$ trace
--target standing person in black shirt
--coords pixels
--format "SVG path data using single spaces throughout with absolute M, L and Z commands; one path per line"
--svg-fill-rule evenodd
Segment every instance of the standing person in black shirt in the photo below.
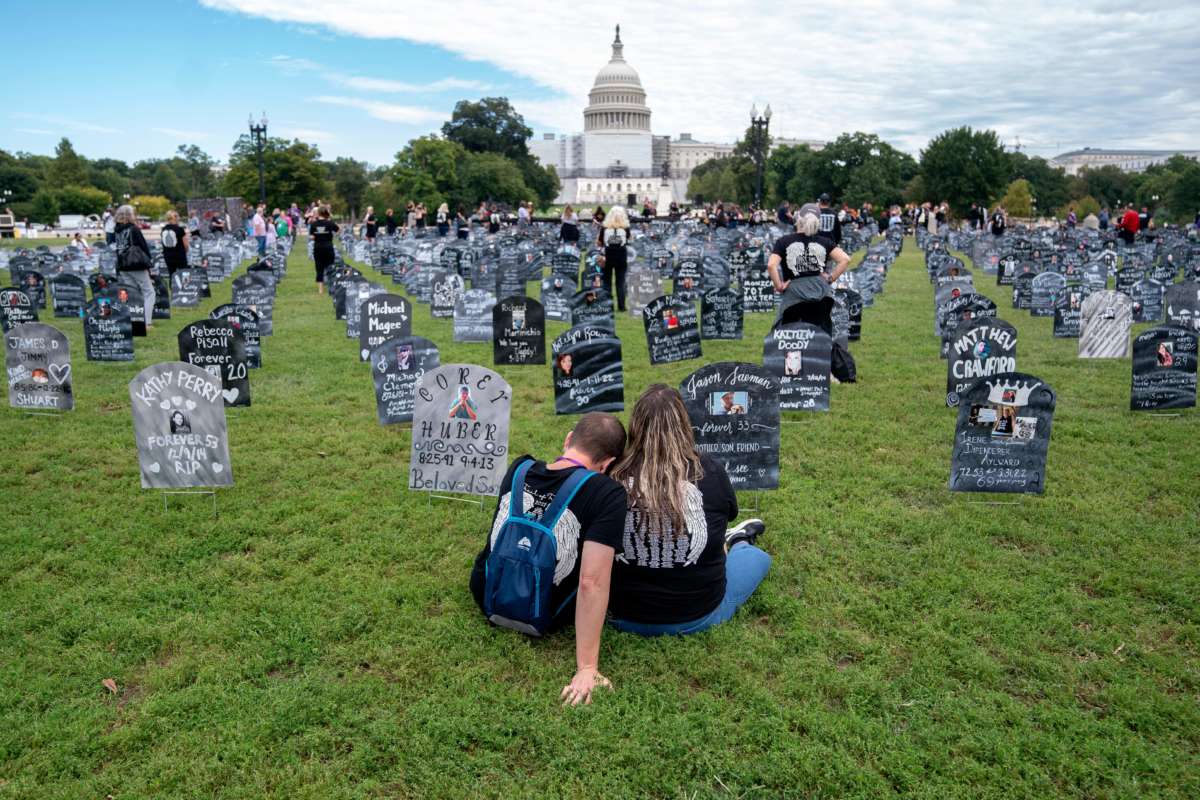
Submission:
M 831 200 L 827 193 L 822 193 L 818 199 L 818 210 L 819 232 L 831 240 L 835 245 L 839 245 L 841 240 L 841 224 L 836 210 L 830 206 Z M 807 205 L 801 209 L 801 213 L 811 206 Z
M 807 304 L 813 313 L 800 315 L 807 321 L 819 326 L 833 336 L 831 313 L 834 302 L 830 287 L 848 267 L 851 258 L 828 237 L 820 232 L 820 221 L 812 204 L 807 204 L 799 210 L 796 225 L 797 233 L 785 236 L 776 241 L 768 262 L 768 271 L 776 292 L 782 294 L 775 323 L 790 321 L 796 312 L 788 313 L 792 307 Z M 833 271 L 829 271 L 829 261 L 834 263 Z
M 189 244 L 189 235 L 180 224 L 178 213 L 172 210 L 167 213 L 167 223 L 160 232 L 160 238 L 165 263 L 171 276 L 178 269 L 183 269 L 187 267 L 187 252 Z
M 490 533 L 470 575 L 470 589 L 481 611 L 485 608 L 486 564 L 492 545 L 508 517 L 514 474 L 519 466 L 532 461 L 525 477 L 523 511 L 538 522 L 572 472 L 582 469 L 598 472 L 580 487 L 554 525 L 557 558 L 550 601 L 556 610 L 551 625 L 551 631 L 575 623 L 577 669 L 572 680 L 560 695 L 566 704 L 590 703 L 593 689 L 612 685 L 598 670 L 599 648 L 608 601 L 614 554 L 620 543 L 626 512 L 626 492 L 620 485 L 603 474 L 624 451 L 626 436 L 620 420 L 613 415 L 595 412 L 584 414 L 564 440 L 563 455 L 547 464 L 525 454 L 511 464 L 501 484 Z
M 378 228 L 377 219 L 372 206 L 368 206 L 364 217 L 365 233 L 365 237 L 369 243 L 373 243 L 377 235 Z
M 338 232 L 339 226 L 331 220 L 330 210 L 327 206 L 323 206 L 318 210 L 317 219 L 310 225 L 309 234 L 313 241 L 313 256 L 315 264 L 317 289 L 319 295 L 324 293 L 324 278 L 325 270 L 334 263 L 335 259 L 333 240 L 334 235 Z
M 629 237 L 629 223 L 626 211 L 623 206 L 613 206 L 609 212 L 603 223 L 598 243 L 604 247 L 604 256 L 603 273 L 604 289 L 611 294 L 614 274 L 616 279 L 616 290 L 615 297 L 619 311 L 624 312 L 626 308 L 626 279 L 628 264 L 627 244 Z
M 617 548 L 610 602 L 611 624 L 619 630 L 647 636 L 696 633 L 729 620 L 763 580 L 771 564 L 771 557 L 754 544 L 765 528 L 761 520 L 751 519 L 730 530 L 727 524 L 738 515 L 737 497 L 720 462 L 696 451 L 692 426 L 680 394 L 668 385 L 654 384 L 639 397 L 630 418 L 629 449 L 613 470 L 613 478 L 624 486 L 629 498 L 621 545 Z
M 458 239 L 465 240 L 469 238 L 470 226 L 470 222 L 466 214 L 463 206 L 459 204 L 455 217 L 456 234 Z
M 136 212 L 133 206 L 127 204 L 119 207 L 115 215 L 114 242 L 113 246 L 117 257 L 117 270 L 131 279 L 142 291 L 144 302 L 144 322 L 147 330 L 153 330 L 152 315 L 156 297 L 154 284 L 150 274 L 152 260 L 148 245 L 139 227 Z
M 385 219 L 385 229 L 388 236 L 390 237 L 394 236 L 397 228 L 397 223 L 393 209 L 389 208 L 386 212 Z

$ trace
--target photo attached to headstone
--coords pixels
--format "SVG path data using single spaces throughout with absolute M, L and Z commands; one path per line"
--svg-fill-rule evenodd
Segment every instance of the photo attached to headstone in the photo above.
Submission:
M 387 340 L 411 335 L 412 321 L 412 304 L 402 296 L 388 293 L 379 293 L 361 301 L 359 311 L 359 344 L 360 360 L 367 361 L 374 349 Z
M 182 328 L 177 336 L 180 360 L 204 369 L 223 383 L 222 395 L 226 406 L 247 406 L 251 404 L 247 353 L 244 339 L 240 331 L 224 319 L 206 319 L 190 323 Z
M 704 291 L 701 296 L 701 338 L 712 340 L 739 340 L 743 338 L 743 303 L 740 294 L 729 288 L 717 288 Z M 849 324 L 847 317 L 847 333 Z
M 427 372 L 417 385 L 411 441 L 409 488 L 421 491 L 462 493 L 494 497 L 506 472 L 512 392 L 510 386 L 499 374 L 482 366 L 467 364 L 449 364 Z
M 699 323 L 694 302 L 673 294 L 661 296 L 645 306 L 643 310 L 643 321 L 649 354 L 649 360 L 652 365 L 698 358 L 702 357 Z
M 1057 394 L 1037 377 L 1017 372 L 1007 372 L 980 379 L 961 395 L 956 426 L 949 485 L 951 491 L 1042 494 L 1044 490 L 1046 461 Z
M 247 365 L 253 370 L 262 367 L 261 342 L 257 314 L 246 306 L 234 304 L 224 304 L 213 309 L 210 313 L 210 319 L 221 320 L 229 324 L 242 335 L 246 350 Z
M 138 337 L 145 337 L 148 333 L 145 322 L 144 304 L 145 300 L 140 287 L 122 282 L 109 287 L 100 293 L 100 297 L 109 299 L 119 303 L 128 309 L 131 321 L 133 336 Z
M 552 272 L 547 278 L 543 279 L 541 286 L 541 300 L 546 319 L 559 322 L 571 322 L 571 301 L 575 291 L 573 279 Z
M 570 328 L 555 339 L 551 348 L 555 414 L 580 414 L 595 411 L 616 412 L 624 409 L 623 371 L 621 341 L 610 328 L 584 325 Z
M 808 411 L 828 411 L 830 406 L 830 386 L 832 339 L 823 329 L 810 324 L 800 322 L 777 326 L 763 340 L 763 367 L 780 380 L 780 410 L 785 411 L 799 410 Z
M 1082 303 L 1078 356 L 1082 358 L 1123 358 L 1128 356 L 1133 303 L 1129 296 L 1112 290 L 1102 290 L 1089 295 Z
M 459 299 L 465 291 L 465 284 L 462 277 L 456 272 L 448 271 L 441 271 L 434 274 L 431 284 L 430 314 L 432 318 L 453 318 L 455 307 Z
M 1135 323 L 1157 322 L 1162 321 L 1164 309 L 1164 292 L 1165 288 L 1162 283 L 1148 278 L 1143 278 L 1134 284 L 1131 290 L 1131 298 L 1133 302 L 1132 316 Z
M 513 295 L 498 301 L 492 310 L 493 318 L 493 356 L 495 365 L 525 365 L 546 363 L 545 330 L 545 319 L 541 303 L 534 299 L 521 295 Z
M 774 489 L 778 487 L 780 438 L 779 380 L 762 366 L 739 362 L 721 362 L 702 367 L 681 382 L 680 389 L 692 426 L 697 450 L 710 455 L 723 465 L 735 491 Z
M 571 298 L 570 302 L 572 326 L 588 325 L 605 327 L 615 331 L 614 306 L 611 295 L 606 290 L 595 288 L 585 288 L 575 293 Z
M 491 292 L 481 289 L 471 289 L 466 291 L 459 297 L 455 310 L 453 324 L 453 342 L 492 342 L 492 310 L 496 303 L 496 298 Z
M 1196 406 L 1197 378 L 1197 333 L 1180 327 L 1158 326 L 1145 331 L 1133 339 L 1131 410 L 1163 410 L 1189 408 Z
M 88 303 L 84 310 L 83 326 L 86 360 L 91 361 L 134 361 L 133 329 L 130 312 L 127 306 L 108 297 L 101 296 Z
M 24 411 L 45 412 L 71 411 L 74 407 L 71 373 L 70 345 L 66 336 L 54 327 L 42 323 L 30 322 L 15 326 L 4 333 L 5 360 L 10 407 Z
M 30 295 L 22 289 L 14 286 L 0 289 L 0 324 L 5 332 L 18 325 L 38 321 L 38 311 Z
M 269 336 L 273 334 L 274 281 L 268 281 L 262 273 L 248 273 L 232 281 L 232 303 L 245 305 L 258 314 L 260 336 Z
M 962 395 L 980 378 L 1016 370 L 1017 330 L 1010 324 L 1000 318 L 983 318 L 964 322 L 948 336 L 946 399 L 947 407 L 955 407 L 960 403 Z
M 202 276 L 199 271 L 188 268 L 176 270 L 171 276 L 170 282 L 171 286 L 170 302 L 173 307 L 182 308 L 193 308 L 199 305 L 202 295 Z
M 417 336 L 401 336 L 386 341 L 376 346 L 369 355 L 377 406 L 377 415 L 381 425 L 386 425 L 411 422 L 413 418 L 416 386 L 423 376 L 440 365 L 439 349 L 430 340 Z
M 1168 325 L 1200 332 L 1200 281 L 1187 281 L 1167 287 L 1164 296 L 1165 317 Z
M 136 443 L 143 489 L 177 489 L 230 486 L 233 482 L 221 381 L 202 368 L 181 362 L 164 362 L 144 368 L 129 384 Z

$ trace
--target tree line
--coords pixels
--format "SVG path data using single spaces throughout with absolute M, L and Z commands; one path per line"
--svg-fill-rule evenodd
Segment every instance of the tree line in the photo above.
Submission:
M 1053 215 L 1063 217 L 1072 209 L 1080 217 L 1125 203 L 1149 207 L 1161 221 L 1190 222 L 1200 209 L 1200 162 L 1178 155 L 1138 173 L 1126 173 L 1114 165 L 1086 168 L 1073 177 L 1043 158 L 1005 149 L 995 131 L 961 127 L 941 132 L 915 158 L 898 150 L 873 134 L 845 133 L 818 151 L 806 145 L 776 147 L 764 161 L 764 203 L 773 206 L 786 201 L 809 201 L 826 191 L 834 201 L 858 208 L 867 202 L 880 209 L 899 204 L 946 201 L 957 215 L 966 215 L 972 203 L 988 206 L 1003 204 L 1012 216 Z M 687 191 L 694 202 L 731 202 L 748 207 L 754 200 L 756 169 L 753 129 L 749 129 L 730 156 L 706 161 L 693 170 Z

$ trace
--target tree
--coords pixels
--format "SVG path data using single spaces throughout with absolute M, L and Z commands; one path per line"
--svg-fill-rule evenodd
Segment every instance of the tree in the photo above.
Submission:
M 1059 211 L 1058 216 L 1065 217 L 1070 210 L 1074 209 L 1080 221 L 1089 214 L 1099 214 L 1100 206 L 1097 200 L 1089 195 L 1083 197 L 1073 201 Z
M 1093 196 L 1105 207 L 1115 208 L 1120 201 L 1132 201 L 1134 192 L 1131 187 L 1131 176 L 1113 164 L 1099 167 L 1084 167 L 1076 177 L 1081 186 L 1080 196 L 1087 195 Z
M 176 159 L 183 162 L 183 175 L 186 179 L 188 195 L 193 198 L 205 197 L 209 195 L 214 187 L 212 169 L 215 163 L 213 159 L 204 151 L 195 145 L 179 145 L 176 152 Z
M 477 102 L 463 100 L 456 104 L 450 120 L 443 125 L 442 134 L 446 140 L 459 144 L 469 152 L 482 153 L 498 153 L 519 162 L 529 155 L 527 141 L 532 135 L 532 130 L 524 124 L 524 120 L 504 97 L 486 97 Z
M 160 196 L 170 198 L 174 200 L 184 200 L 188 197 L 183 182 L 169 163 L 160 161 L 155 168 L 149 187 L 149 195 Z
M 1026 218 L 1032 216 L 1032 196 L 1029 182 L 1024 179 L 1018 179 L 1009 184 L 1007 191 L 1000 202 L 1009 215 Z
M 51 225 L 56 224 L 60 211 L 57 199 L 51 190 L 44 188 L 38 190 L 32 199 L 29 214 L 30 221 Z
M 99 189 L 93 187 L 73 186 L 67 186 L 60 189 L 55 193 L 61 214 L 101 214 L 112 201 L 111 196 Z
M 1200 214 L 1200 163 L 1192 161 L 1180 171 L 1168 197 L 1168 203 L 1175 221 L 1182 223 L 1191 221 L 1196 214 Z
M 475 153 L 466 158 L 460 171 L 464 196 L 472 203 L 484 200 L 515 204 L 529 197 L 531 192 L 524 182 L 520 170 L 512 160 L 496 153 Z
M 966 126 L 945 131 L 933 138 L 921 153 L 920 167 L 926 189 L 935 201 L 946 200 L 957 214 L 966 214 L 972 202 L 986 203 L 1001 192 L 1009 175 L 1010 162 L 994 130 L 977 131 Z
M 152 220 L 160 220 L 172 207 L 172 201 L 165 196 L 143 195 L 132 197 L 129 203 L 136 208 L 139 215 Z
M 15 203 L 29 201 L 37 191 L 40 183 L 35 172 L 21 165 L 14 160 L 12 164 L 0 165 L 0 189 L 6 189 L 12 191 L 11 202 Z
M 291 142 L 280 138 L 269 138 L 264 144 L 264 172 L 268 208 L 276 207 L 287 208 L 292 202 L 301 203 L 326 197 L 330 188 L 325 179 L 318 147 L 295 140 Z M 225 196 L 239 196 L 249 202 L 257 202 L 259 195 L 256 151 L 249 134 L 243 134 L 235 144 L 230 159 L 230 168 L 224 178 L 222 186 Z
M 403 196 L 414 201 L 423 203 L 429 208 L 434 208 L 442 202 L 472 204 L 490 195 L 486 193 L 470 197 L 464 196 L 464 186 L 459 167 L 465 167 L 474 156 L 457 143 L 433 136 L 425 136 L 413 140 L 397 154 L 392 176 L 397 190 Z
M 369 183 L 365 164 L 350 158 L 340 157 L 326 166 L 335 193 L 352 219 L 357 217 L 357 212 L 362 206 L 363 197 L 369 187 Z
M 85 160 L 77 154 L 69 140 L 63 137 L 55 148 L 55 157 L 52 162 L 48 179 L 52 188 L 57 188 L 72 185 L 80 186 L 87 185 L 87 165 Z
M 1030 157 L 1018 151 L 1007 154 L 1010 166 L 1009 180 L 1024 178 L 1029 181 L 1032 192 L 1040 207 L 1048 210 L 1064 207 L 1072 197 L 1070 181 L 1062 169 L 1051 165 L 1042 157 Z

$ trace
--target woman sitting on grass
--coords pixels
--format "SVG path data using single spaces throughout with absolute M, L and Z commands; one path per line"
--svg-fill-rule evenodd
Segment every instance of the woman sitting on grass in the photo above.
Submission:
M 611 625 L 619 630 L 646 636 L 695 633 L 729 620 L 764 579 L 772 558 L 754 543 L 765 527 L 761 520 L 750 519 L 727 531 L 728 522 L 738 515 L 737 499 L 723 466 L 709 456 L 696 451 L 692 427 L 680 394 L 669 386 L 658 384 L 650 386 L 639 398 L 629 421 L 629 445 L 610 475 L 628 491 L 628 506 L 621 547 L 617 549 L 609 607 Z

